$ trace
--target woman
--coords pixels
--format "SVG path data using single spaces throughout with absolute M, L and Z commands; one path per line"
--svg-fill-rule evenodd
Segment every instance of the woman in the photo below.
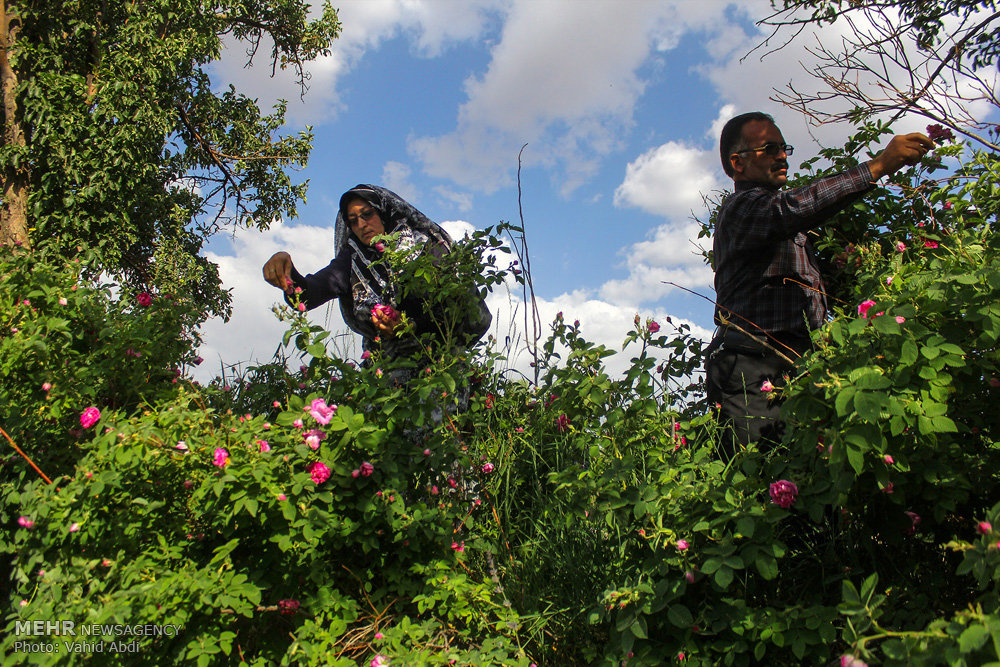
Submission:
M 380 252 L 373 239 L 380 234 L 397 234 L 399 249 L 418 248 L 419 252 L 441 257 L 451 249 L 453 241 L 445 231 L 393 192 L 375 185 L 358 185 L 341 196 L 335 231 L 335 257 L 328 266 L 315 273 L 303 277 L 295 268 L 288 252 L 279 252 L 272 256 L 262 268 L 266 282 L 284 290 L 289 302 L 297 287 L 301 289 L 300 299 L 307 309 L 312 309 L 332 299 L 339 299 L 342 315 L 347 325 L 362 336 L 364 350 L 380 347 L 386 355 L 396 357 L 419 349 L 417 339 L 421 334 L 441 331 L 436 321 L 441 315 L 423 301 L 412 297 L 403 297 L 398 285 L 393 284 L 387 267 L 379 260 Z M 462 325 L 462 331 L 472 340 L 478 340 L 489 327 L 492 316 L 480 298 L 477 307 Z M 393 311 L 403 311 L 413 323 L 415 336 L 396 336 L 398 320 Z

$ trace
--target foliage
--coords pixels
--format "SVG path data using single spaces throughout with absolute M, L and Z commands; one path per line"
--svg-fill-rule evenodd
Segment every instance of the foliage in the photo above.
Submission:
M 19 180 L 27 190 L 27 214 L 32 244 L 50 244 L 67 255 L 81 241 L 95 249 L 104 269 L 132 290 L 152 289 L 192 295 L 200 310 L 215 314 L 228 314 L 229 296 L 220 286 L 216 267 L 199 254 L 204 240 L 226 223 L 265 228 L 278 217 L 295 215 L 297 202 L 304 196 L 306 184 L 294 184 L 286 170 L 304 165 L 310 146 L 310 131 L 282 138 L 275 135 L 283 123 L 284 104 L 264 116 L 251 99 L 233 89 L 216 92 L 209 77 L 209 62 L 220 58 L 224 37 L 255 52 L 261 43 L 273 43 L 271 57 L 274 67 L 293 68 L 304 84 L 303 64 L 326 52 L 339 30 L 336 13 L 327 4 L 320 19 L 307 20 L 308 5 L 298 0 L 274 2 L 112 3 L 96 0 L 16 4 L 16 20 L 20 27 L 10 53 L 17 89 L 17 114 L 4 116 L 6 124 L 17 123 L 27 140 L 24 145 L 9 142 L 0 147 L 0 167 L 7 181 Z

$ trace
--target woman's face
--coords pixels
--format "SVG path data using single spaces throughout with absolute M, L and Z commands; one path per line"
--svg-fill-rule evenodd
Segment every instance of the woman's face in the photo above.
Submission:
M 374 237 L 385 233 L 385 228 L 377 211 L 367 202 L 360 198 L 354 198 L 346 206 L 345 220 L 350 229 L 359 240 L 366 245 L 370 245 Z

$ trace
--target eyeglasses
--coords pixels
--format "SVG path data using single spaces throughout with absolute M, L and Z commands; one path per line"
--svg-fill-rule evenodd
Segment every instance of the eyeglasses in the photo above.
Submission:
M 787 155 L 792 155 L 794 151 L 794 147 L 791 145 L 774 142 L 769 142 L 760 147 L 744 149 L 733 153 L 732 155 L 739 155 L 750 152 L 762 152 L 769 156 L 777 156 L 780 152 L 784 152 Z
M 368 223 L 377 213 L 374 208 L 367 208 L 359 213 L 357 216 L 346 216 L 346 222 L 352 227 L 357 225 L 361 219 Z

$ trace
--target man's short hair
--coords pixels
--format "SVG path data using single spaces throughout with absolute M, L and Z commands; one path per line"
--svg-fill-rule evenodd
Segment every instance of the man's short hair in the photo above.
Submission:
M 774 124 L 773 117 L 765 113 L 757 111 L 742 114 L 730 119 L 723 127 L 720 138 L 720 156 L 725 173 L 731 177 L 735 175 L 730 160 L 732 154 L 749 147 L 743 145 L 742 127 L 746 124 L 753 121 L 765 121 Z

